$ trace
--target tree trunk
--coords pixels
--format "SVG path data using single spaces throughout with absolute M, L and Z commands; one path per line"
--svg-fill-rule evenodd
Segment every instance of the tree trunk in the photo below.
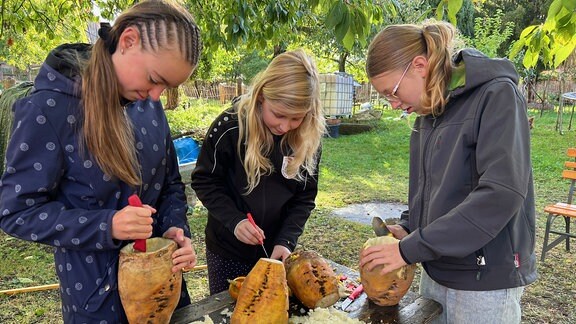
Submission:
M 243 82 L 241 77 L 238 77 L 236 83 L 236 96 L 241 96 L 243 93 Z
M 286 52 L 286 46 L 283 44 L 277 44 L 279 45 L 275 45 L 274 48 L 273 58 L 274 58 L 279 55 L 285 52 Z
M 177 108 L 179 103 L 179 94 L 178 87 L 174 88 L 170 88 L 166 89 L 166 100 L 167 98 L 166 104 L 164 108 L 166 110 L 173 110 Z
M 349 52 L 346 51 L 341 54 L 338 60 L 339 70 L 339 72 L 346 72 L 345 70 L 346 60 L 349 55 Z

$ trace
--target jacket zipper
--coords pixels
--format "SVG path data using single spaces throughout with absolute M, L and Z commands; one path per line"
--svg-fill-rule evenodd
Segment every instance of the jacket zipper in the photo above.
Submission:
M 476 275 L 476 279 L 477 281 L 481 280 L 482 273 L 486 264 L 486 260 L 484 254 L 482 250 L 478 250 L 477 252 L 476 250 L 476 262 L 478 267 L 478 271 Z
M 433 136 L 432 136 L 435 130 L 437 118 L 433 118 L 432 129 L 427 137 L 425 141 L 424 151 L 422 164 L 422 169 L 423 177 L 424 181 L 421 187 L 422 192 L 421 197 L 422 197 L 421 202 L 421 213 L 420 211 L 421 217 L 419 218 L 419 222 L 418 227 L 422 229 L 422 225 L 424 217 L 424 202 L 425 198 L 424 196 L 426 189 L 427 176 L 426 167 L 426 163 L 425 163 L 428 153 L 429 148 L 429 144 Z

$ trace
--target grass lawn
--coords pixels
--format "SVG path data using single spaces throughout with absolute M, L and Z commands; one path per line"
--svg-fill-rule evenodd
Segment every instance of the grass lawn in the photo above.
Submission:
M 409 123 L 413 120 L 399 119 L 400 112 L 385 110 L 382 118 L 372 132 L 325 139 L 321 167 L 320 191 L 317 200 L 317 206 L 299 243 L 306 248 L 316 250 L 326 257 L 357 270 L 358 252 L 363 242 L 374 235 L 370 227 L 331 216 L 332 209 L 355 203 L 380 201 L 406 203 L 407 194 Z M 571 276 L 576 266 L 576 253 L 564 251 L 562 246 L 558 246 L 547 254 L 546 263 L 538 263 L 539 277 L 537 282 L 527 287 L 523 299 L 523 323 L 576 323 L 576 280 Z M 529 111 L 530 115 L 535 116 L 535 127 L 532 131 L 532 152 L 536 193 L 537 225 L 537 253 L 539 258 L 542 245 L 545 217 L 542 211 L 546 203 L 566 200 L 568 183 L 560 178 L 567 147 L 575 146 L 576 130 L 568 130 L 569 113 L 565 115 L 564 136 L 555 131 L 556 113 L 548 110 L 541 117 L 539 111 Z M 57 283 L 50 247 L 33 244 L 12 238 L 0 231 L 0 290 Z M 61 323 L 58 290 L 37 292 L 30 292 L 9 296 L 0 296 L 0 323 Z M 206 221 L 206 210 L 198 204 L 189 215 L 200 264 L 205 264 L 203 227 Z M 207 280 L 205 271 L 185 273 L 190 293 L 195 301 L 207 296 Z M 200 105 L 190 108 L 192 114 L 209 117 L 201 119 L 205 125 L 212 121 L 213 112 L 207 114 Z M 418 276 L 411 288 L 416 290 L 418 286 Z M 187 125 L 179 124 L 178 129 L 186 129 Z

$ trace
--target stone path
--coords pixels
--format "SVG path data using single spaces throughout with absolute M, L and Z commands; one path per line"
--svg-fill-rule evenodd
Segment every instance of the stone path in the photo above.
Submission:
M 402 211 L 403 211 L 409 208 L 405 205 L 396 203 L 389 203 L 382 202 L 378 203 L 372 203 L 354 204 L 341 208 L 335 209 L 332 213 L 332 215 L 364 224 L 370 225 L 371 223 L 372 217 L 377 216 L 384 220 L 389 219 L 399 219 Z

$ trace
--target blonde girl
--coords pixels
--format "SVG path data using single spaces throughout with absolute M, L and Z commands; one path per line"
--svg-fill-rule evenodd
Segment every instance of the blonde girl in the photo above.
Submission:
M 250 88 L 249 93 L 236 99 L 231 107 L 224 112 L 214 121 L 205 138 L 192 179 L 192 187 L 209 213 L 206 229 L 207 258 L 211 294 L 227 289 L 228 279 L 247 274 L 259 258 L 267 255 L 275 259 L 285 259 L 295 247 L 313 208 L 317 192 L 318 168 L 322 136 L 325 132 L 325 123 L 320 103 L 318 73 L 313 61 L 302 49 L 284 53 L 274 58 L 267 68 L 256 77 Z M 247 219 L 248 212 L 253 216 L 256 226 L 252 226 Z

